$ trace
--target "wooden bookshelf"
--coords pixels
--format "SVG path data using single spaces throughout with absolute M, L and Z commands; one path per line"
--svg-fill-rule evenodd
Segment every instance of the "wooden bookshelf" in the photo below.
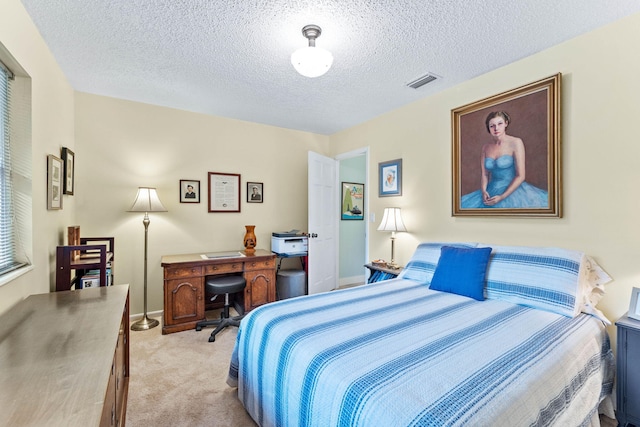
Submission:
M 90 238 L 80 238 L 81 244 L 76 245 L 58 246 L 56 249 L 56 291 L 70 290 L 73 286 L 77 289 L 81 289 L 81 277 L 90 270 L 99 270 L 100 280 L 100 286 L 107 286 L 108 282 L 107 271 L 110 267 L 113 274 L 114 246 L 114 237 L 92 237 Z M 98 242 L 102 244 L 89 244 L 93 242 Z

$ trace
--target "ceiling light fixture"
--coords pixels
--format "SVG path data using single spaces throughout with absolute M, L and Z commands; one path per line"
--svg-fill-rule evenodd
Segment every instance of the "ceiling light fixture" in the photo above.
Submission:
M 294 67 L 301 75 L 312 78 L 321 76 L 327 72 L 333 63 L 333 56 L 328 50 L 321 48 L 315 47 L 315 41 L 321 34 L 321 28 L 316 25 L 307 25 L 302 28 L 302 33 L 309 41 L 308 47 L 302 48 L 295 51 L 291 56 L 291 62 Z

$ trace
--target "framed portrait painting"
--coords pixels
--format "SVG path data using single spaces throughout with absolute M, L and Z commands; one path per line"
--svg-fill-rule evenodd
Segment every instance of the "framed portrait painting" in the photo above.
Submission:
M 73 151 L 65 147 L 63 147 L 61 152 L 62 160 L 64 167 L 63 193 L 67 195 L 74 195 L 74 175 L 75 155 Z
M 263 187 L 263 183 L 257 182 L 246 182 L 246 199 L 247 203 L 262 203 L 264 198 Z
M 180 180 L 180 203 L 200 203 L 200 180 Z
M 56 156 L 52 155 L 47 155 L 47 210 L 58 210 L 62 209 L 63 179 L 64 166 L 62 160 Z
M 208 209 L 209 212 L 241 212 L 240 201 L 240 174 L 227 173 L 209 172 L 208 177 L 209 204 Z
M 379 197 L 396 196 L 402 196 L 402 159 L 393 160 L 379 163 Z
M 561 73 L 549 77 L 452 110 L 452 216 L 463 216 L 562 217 L 560 126 Z
M 364 184 L 347 182 L 342 182 L 341 213 L 341 220 L 364 220 Z

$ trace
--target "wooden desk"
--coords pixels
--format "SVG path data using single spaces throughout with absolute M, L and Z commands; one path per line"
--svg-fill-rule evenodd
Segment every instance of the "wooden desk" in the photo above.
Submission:
M 266 303 L 276 301 L 276 291 L 275 254 L 265 250 L 257 249 L 254 254 L 248 255 L 241 251 L 244 256 L 220 258 L 203 259 L 202 254 L 169 255 L 161 257 L 161 264 L 164 270 L 164 321 L 162 333 L 166 334 L 195 328 L 197 322 L 205 319 L 205 295 L 204 284 L 206 276 L 215 275 L 236 274 L 243 275 L 246 281 L 246 287 L 241 297 L 241 302 L 246 312 Z
M 0 426 L 67 426 L 71 427 L 108 426 L 123 426 L 125 422 L 129 369 L 128 285 L 110 286 L 32 295 L 17 304 L 0 318 Z

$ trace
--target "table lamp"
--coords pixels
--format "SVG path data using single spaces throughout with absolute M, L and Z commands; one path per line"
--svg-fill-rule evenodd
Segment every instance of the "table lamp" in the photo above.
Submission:
M 401 209 L 397 207 L 384 208 L 384 212 L 382 220 L 377 230 L 380 231 L 391 231 L 391 261 L 387 265 L 388 268 L 396 269 L 400 267 L 395 262 L 394 250 L 395 232 L 403 232 L 407 231 L 401 216 Z
M 136 198 L 132 206 L 128 212 L 145 212 L 143 223 L 145 230 L 144 255 L 144 313 L 143 318 L 132 324 L 131 329 L 135 331 L 146 330 L 153 328 L 159 324 L 158 319 L 150 319 L 147 314 L 147 265 L 148 243 L 148 227 L 150 222 L 148 212 L 167 212 L 166 208 L 162 205 L 155 188 L 143 187 L 139 187 Z

